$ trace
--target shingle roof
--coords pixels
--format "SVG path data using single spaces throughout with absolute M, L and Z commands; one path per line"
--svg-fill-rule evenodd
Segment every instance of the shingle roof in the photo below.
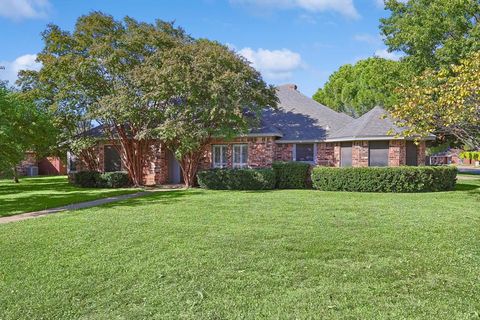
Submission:
M 339 113 L 327 107 L 304 95 L 297 90 L 295 85 L 282 85 L 277 88 L 277 95 L 279 99 L 278 110 L 268 109 L 263 112 L 262 118 L 279 130 L 283 135 L 281 139 L 277 140 L 278 142 L 287 141 L 300 141 L 323 140 L 329 137 L 331 133 L 336 131 L 342 128 L 354 119 L 347 115 Z
M 392 119 L 385 110 L 377 106 L 360 117 L 352 121 L 347 125 L 331 134 L 328 140 L 339 139 L 351 139 L 353 140 L 363 138 L 372 138 L 379 137 L 394 136 L 406 130 L 395 125 Z

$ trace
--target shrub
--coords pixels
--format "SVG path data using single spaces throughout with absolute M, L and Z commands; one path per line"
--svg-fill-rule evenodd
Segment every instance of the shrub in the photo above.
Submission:
M 73 174 L 73 183 L 78 186 L 88 188 L 118 188 L 130 186 L 130 180 L 126 172 L 112 172 L 102 173 L 95 171 L 81 171 Z
M 308 175 L 310 167 L 309 163 L 295 162 L 274 162 L 272 166 L 275 174 L 276 180 L 276 187 L 280 189 L 297 189 L 306 188 L 307 186 Z
M 465 151 L 461 153 L 460 153 L 459 157 L 463 159 L 473 160 L 474 161 L 478 161 L 480 158 L 480 151 Z
M 91 187 L 89 188 L 97 187 L 101 181 L 101 173 L 96 171 L 80 171 L 82 172 L 78 172 L 74 173 L 73 178 L 73 183 L 78 186 L 83 187 Z
M 273 169 L 267 168 L 265 169 L 215 169 L 200 171 L 197 175 L 199 186 L 206 189 L 229 190 L 258 190 L 275 189 L 275 176 Z
M 130 180 L 127 172 L 107 172 L 100 175 L 101 183 L 98 185 L 101 186 L 109 188 L 120 188 L 127 187 L 131 185 L 131 181 Z
M 415 192 L 442 191 L 453 190 L 456 182 L 457 169 L 454 167 L 376 167 L 354 168 L 339 168 L 317 167 L 312 170 L 312 179 L 313 187 L 319 190 L 330 191 L 347 191 L 370 192 Z

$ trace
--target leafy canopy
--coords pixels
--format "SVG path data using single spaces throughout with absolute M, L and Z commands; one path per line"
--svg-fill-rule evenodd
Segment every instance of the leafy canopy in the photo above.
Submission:
M 48 153 L 50 147 L 54 144 L 56 132 L 52 124 L 50 114 L 19 93 L 7 88 L 4 84 L 0 84 L 0 171 L 8 171 L 12 170 L 16 179 L 16 166 L 25 158 L 25 152 L 30 151 L 36 152 L 40 156 Z
M 381 106 L 388 109 L 396 103 L 398 98 L 394 89 L 403 84 L 412 76 L 407 66 L 397 61 L 387 60 L 382 58 L 374 57 L 369 59 L 361 60 L 353 65 L 347 64 L 342 66 L 330 76 L 326 84 L 314 94 L 313 99 L 337 111 L 347 113 L 355 116 L 359 116 L 376 106 Z
M 480 18 L 480 1 L 476 0 L 411 0 L 407 1 L 387 0 L 385 6 L 392 13 L 389 17 L 381 19 L 380 29 L 385 38 L 385 42 L 389 49 L 403 51 L 406 55 L 405 60 L 410 63 L 420 72 L 426 69 L 458 63 L 459 60 L 480 49 L 480 28 L 479 24 Z
M 407 136 L 425 136 L 430 133 L 435 133 L 452 135 L 468 147 L 474 149 L 480 149 L 480 97 L 478 93 L 480 86 L 480 52 L 476 52 L 456 65 L 436 71 L 429 70 L 414 79 L 412 85 L 401 90 L 402 101 L 393 109 L 392 115 L 399 119 L 404 119 L 400 124 L 408 127 L 403 134 Z

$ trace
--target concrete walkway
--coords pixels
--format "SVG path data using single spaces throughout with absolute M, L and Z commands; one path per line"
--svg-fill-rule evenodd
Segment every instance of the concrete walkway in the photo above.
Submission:
M 70 210 L 75 210 L 93 207 L 124 200 L 136 198 L 144 196 L 155 192 L 176 190 L 183 189 L 176 185 L 169 188 L 153 189 L 139 192 L 131 194 L 127 194 L 109 197 L 86 202 L 82 202 L 54 208 L 47 209 L 39 211 L 29 212 L 21 214 L 10 216 L 4 217 L 0 217 L 0 224 L 2 224 L 30 219 L 44 216 Z

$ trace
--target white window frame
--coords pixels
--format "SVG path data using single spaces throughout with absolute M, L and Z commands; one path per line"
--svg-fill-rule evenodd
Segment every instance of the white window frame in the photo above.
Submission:
M 225 168 L 228 166 L 228 146 L 226 145 L 212 145 L 212 167 L 215 168 Z M 224 164 L 223 162 L 217 163 L 215 161 L 215 150 L 218 148 L 220 151 L 220 160 L 222 161 L 224 157 L 224 152 L 226 152 L 227 153 L 225 157 L 226 158 L 226 162 Z
M 247 168 L 248 166 L 248 144 L 233 144 L 232 149 L 232 162 L 233 168 Z M 240 154 L 239 152 L 240 158 L 240 162 L 236 162 L 235 155 L 235 148 L 239 148 Z M 246 149 L 247 158 L 245 160 L 244 158 L 244 154 L 243 149 Z
M 317 144 L 315 143 L 297 143 L 299 144 L 294 144 L 292 152 L 292 160 L 296 162 L 301 162 L 313 164 L 316 164 L 317 156 L 316 158 L 317 152 Z M 307 144 L 312 144 L 313 146 L 313 161 L 301 161 L 296 159 L 296 153 L 297 145 L 304 145 Z

